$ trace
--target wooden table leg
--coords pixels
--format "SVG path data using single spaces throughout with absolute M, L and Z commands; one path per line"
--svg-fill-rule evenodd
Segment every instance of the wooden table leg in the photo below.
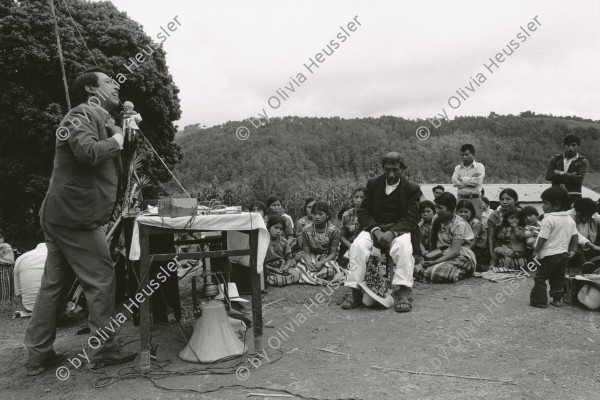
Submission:
M 228 257 L 223 259 L 224 279 L 224 288 L 226 303 L 230 303 L 229 285 L 231 277 L 231 264 Z M 221 231 L 221 250 L 229 250 L 228 243 L 228 231 Z
M 151 337 L 151 320 L 150 309 L 151 299 L 148 298 L 140 304 L 140 351 L 138 357 L 138 366 L 144 369 L 150 369 L 151 365 L 150 355 Z M 140 288 L 145 288 L 149 283 L 150 268 L 149 251 L 149 234 L 147 229 L 143 224 L 139 224 L 140 244 Z M 135 293 L 132 293 L 131 298 L 135 297 Z
M 258 234 L 258 230 L 256 229 L 250 231 L 249 243 L 250 251 L 250 265 L 251 283 L 252 305 L 253 326 L 254 338 L 254 349 L 255 353 L 262 351 L 263 321 L 262 317 L 261 278 L 257 271 Z

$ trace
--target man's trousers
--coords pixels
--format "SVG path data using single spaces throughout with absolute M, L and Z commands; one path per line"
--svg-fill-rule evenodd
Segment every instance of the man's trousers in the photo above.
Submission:
M 405 233 L 393 239 L 391 244 L 390 255 L 396 266 L 392 282 L 393 285 L 400 285 L 408 287 L 413 287 L 413 279 L 414 261 L 412 253 L 413 250 L 412 246 L 410 233 Z M 365 277 L 367 261 L 371 254 L 373 247 L 373 241 L 370 232 L 362 231 L 351 245 L 349 252 L 349 270 L 347 279 L 344 285 L 353 288 L 359 288 L 358 283 L 364 281 Z
M 95 340 L 90 340 L 91 347 L 86 347 L 87 354 L 94 357 L 102 353 L 118 350 L 119 347 L 113 338 L 113 334 L 105 329 L 101 330 L 110 337 L 105 340 L 95 331 L 109 325 L 115 313 L 115 274 L 105 233 L 101 227 L 93 229 L 74 229 L 41 221 L 41 226 L 44 231 L 48 253 L 41 284 L 31 321 L 27 328 L 24 342 L 29 354 L 27 365 L 41 365 L 52 353 L 56 332 L 57 321 L 65 306 L 69 286 L 76 275 L 85 293 L 89 315 L 88 321 L 91 332 L 102 344 Z

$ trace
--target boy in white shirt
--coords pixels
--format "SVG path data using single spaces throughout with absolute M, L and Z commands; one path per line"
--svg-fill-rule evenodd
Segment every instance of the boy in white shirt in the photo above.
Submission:
M 550 304 L 560 308 L 563 295 L 563 287 L 568 258 L 574 256 L 578 242 L 578 234 L 574 220 L 567 211 L 571 203 L 568 192 L 560 187 L 552 187 L 542 192 L 543 209 L 545 214 L 540 227 L 540 232 L 534 250 L 534 257 L 538 258 L 541 264 L 538 268 L 534 280 L 534 285 L 530 294 L 530 306 L 544 308 L 548 308 L 548 298 L 546 280 L 550 283 L 550 296 L 553 300 Z

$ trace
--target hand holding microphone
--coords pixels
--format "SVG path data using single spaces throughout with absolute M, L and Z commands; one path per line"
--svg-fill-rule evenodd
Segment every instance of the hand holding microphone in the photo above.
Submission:
M 117 140 L 118 144 L 121 149 L 123 148 L 124 139 L 123 130 L 119 127 L 115 125 L 115 121 L 111 118 L 109 118 L 105 124 L 105 127 L 109 136 Z

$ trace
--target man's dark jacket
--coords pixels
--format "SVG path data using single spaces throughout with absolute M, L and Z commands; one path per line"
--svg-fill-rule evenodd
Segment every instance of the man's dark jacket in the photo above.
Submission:
M 564 183 L 565 188 L 569 193 L 573 194 L 575 193 L 580 194 L 582 190 L 582 183 L 585 176 L 589 169 L 589 162 L 585 156 L 579 155 L 579 157 L 572 161 L 566 173 L 560 175 L 555 173 L 554 170 L 564 171 L 564 154 L 560 153 L 552 156 L 549 161 L 546 172 L 546 180 L 551 181 L 553 186 L 559 186 Z
M 419 237 L 420 237 L 418 223 L 420 218 L 419 213 L 419 204 L 422 193 L 418 185 L 401 177 L 398 186 L 390 195 L 385 195 L 386 179 L 384 175 L 379 176 L 371 179 L 367 182 L 365 196 L 357 213 L 361 229 L 369 232 L 375 227 L 380 227 L 383 232 L 390 230 L 399 235 L 410 232 L 413 249 L 413 254 L 419 254 L 420 250 Z M 386 200 L 386 196 L 388 196 L 387 200 L 393 204 L 395 208 L 393 218 L 382 206 Z
M 107 112 L 82 103 L 70 111 L 59 125 L 65 128 L 56 138 L 54 165 L 49 188 L 40 210 L 39 217 L 50 223 L 77 229 L 92 229 L 106 224 L 109 220 L 117 195 L 119 174 L 120 146 L 116 140 L 108 137 L 105 124 L 109 116 Z M 58 136 L 65 137 L 68 131 L 68 138 L 61 140 Z

